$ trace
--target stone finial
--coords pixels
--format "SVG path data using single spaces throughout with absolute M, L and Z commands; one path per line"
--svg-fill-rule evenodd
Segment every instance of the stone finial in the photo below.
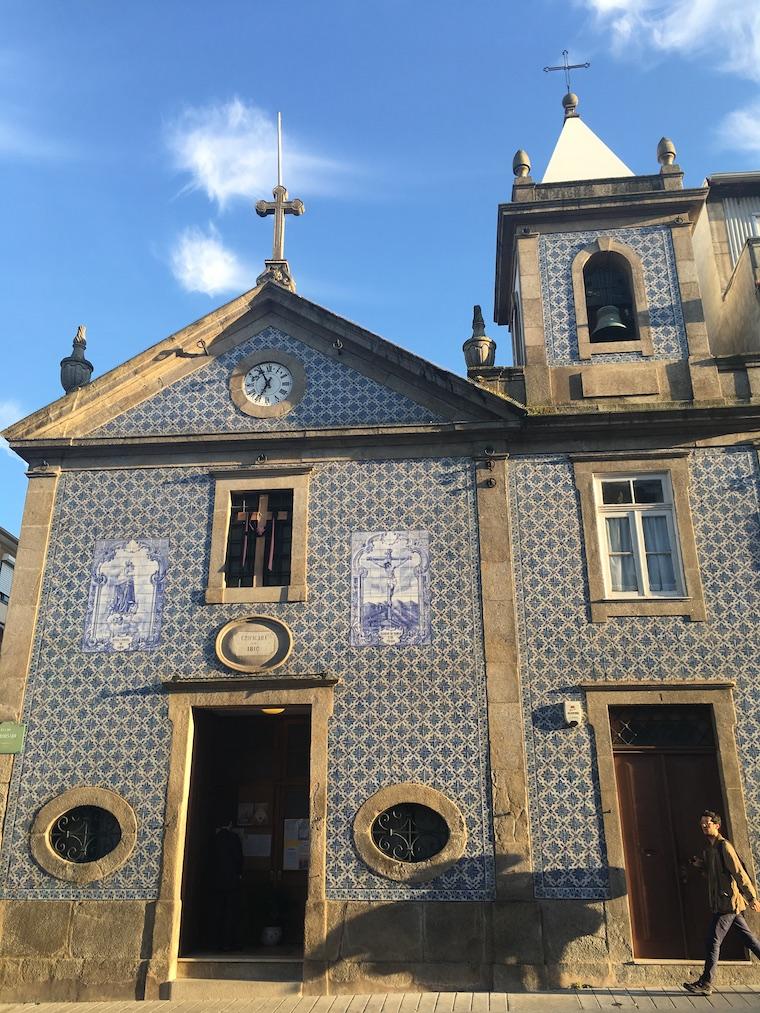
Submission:
M 61 372 L 61 383 L 66 394 L 86 385 L 90 382 L 94 366 L 84 356 L 84 351 L 86 347 L 86 329 L 85 325 L 79 325 L 73 341 L 72 354 L 62 359 L 60 364 Z
M 473 310 L 472 336 L 463 343 L 463 350 L 468 371 L 474 369 L 493 367 L 495 360 L 496 343 L 485 334 L 485 325 L 480 305 L 474 305 Z
M 512 166 L 515 178 L 524 178 L 530 176 L 531 166 L 531 162 L 529 156 L 526 151 L 522 149 L 518 149 L 514 156 Z
M 573 117 L 578 115 L 577 108 L 579 101 L 577 94 L 568 91 L 562 99 L 562 106 L 563 104 L 565 118 Z
M 666 137 L 662 137 L 657 146 L 657 160 L 662 167 L 670 166 L 674 164 L 676 156 L 676 150 L 672 140 Z

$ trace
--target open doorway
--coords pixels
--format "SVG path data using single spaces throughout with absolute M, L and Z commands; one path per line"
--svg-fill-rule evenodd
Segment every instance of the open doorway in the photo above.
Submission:
M 183 875 L 180 956 L 196 956 L 226 952 L 241 954 L 298 957 L 302 954 L 309 853 L 310 707 L 268 707 L 241 709 L 193 709 L 194 739 Z

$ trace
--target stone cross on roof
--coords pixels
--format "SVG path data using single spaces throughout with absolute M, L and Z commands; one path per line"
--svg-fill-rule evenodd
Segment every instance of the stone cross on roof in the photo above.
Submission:
M 256 213 L 262 217 L 274 215 L 273 251 L 271 260 L 265 260 L 265 270 L 257 279 L 257 285 L 269 280 L 274 281 L 295 292 L 295 284 L 290 272 L 289 266 L 284 254 L 285 218 L 287 214 L 300 215 L 305 212 L 304 202 L 299 199 L 288 200 L 288 190 L 282 183 L 282 145 L 281 114 L 278 112 L 277 129 L 278 151 L 278 183 L 273 189 L 273 201 L 259 200 L 255 206 Z

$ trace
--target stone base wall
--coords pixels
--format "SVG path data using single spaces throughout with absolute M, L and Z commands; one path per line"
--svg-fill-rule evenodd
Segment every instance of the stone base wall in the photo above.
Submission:
M 420 991 L 513 991 L 592 986 L 677 985 L 702 971 L 700 962 L 662 964 L 613 961 L 610 954 L 610 921 L 605 903 L 570 901 L 499 901 L 495 902 L 327 902 L 325 942 L 312 946 L 305 962 L 304 992 L 314 994 Z M 2 933 L 0 944 L 0 1001 L 51 1001 L 143 999 L 154 920 L 153 904 L 135 901 L 4 901 L 0 906 Z M 725 985 L 760 985 L 760 963 L 721 963 L 718 980 Z
M 153 904 L 142 901 L 6 901 L 0 902 L 0 1001 L 58 1001 L 142 998 L 153 923 Z

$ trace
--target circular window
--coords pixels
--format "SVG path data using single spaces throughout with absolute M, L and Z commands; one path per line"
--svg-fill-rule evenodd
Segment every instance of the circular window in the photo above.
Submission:
M 382 812 L 372 823 L 372 838 L 375 845 L 384 855 L 396 860 L 409 863 L 416 863 L 427 861 L 443 850 L 450 837 L 448 826 L 440 814 L 426 806 L 416 803 L 401 803 Z
M 364 802 L 354 817 L 353 832 L 354 842 L 359 856 L 374 873 L 400 882 L 415 883 L 427 882 L 442 874 L 463 857 L 467 842 L 467 833 L 464 817 L 456 804 L 437 789 L 414 782 L 403 782 L 382 788 Z
M 133 852 L 137 837 L 137 820 L 134 810 L 124 798 L 109 789 L 92 786 L 83 786 L 70 789 L 45 804 L 38 813 L 31 827 L 30 846 L 33 857 L 44 870 L 59 879 L 73 883 L 86 883 L 101 879 L 123 866 Z
M 121 829 L 114 815 L 101 807 L 90 805 L 70 809 L 55 820 L 49 832 L 50 843 L 55 853 L 67 861 L 82 864 L 96 861 L 111 853 L 121 841 Z

